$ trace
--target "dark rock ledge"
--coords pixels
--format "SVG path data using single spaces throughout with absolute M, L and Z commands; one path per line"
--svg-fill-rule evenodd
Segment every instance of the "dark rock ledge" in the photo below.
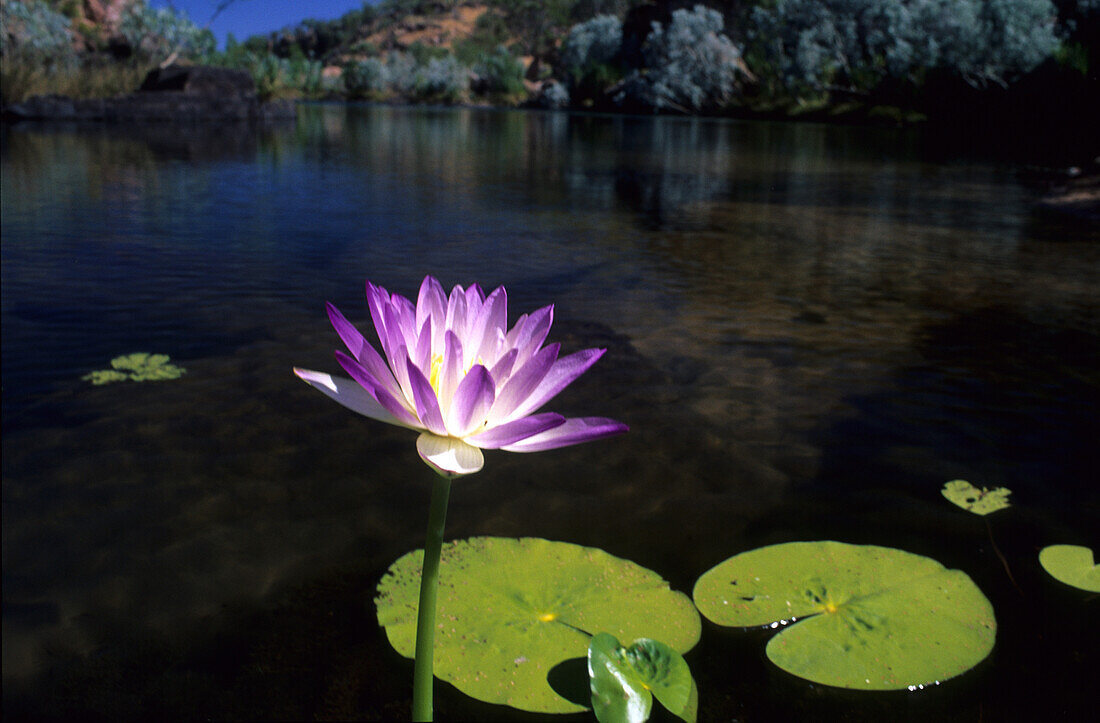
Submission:
M 58 95 L 34 96 L 3 109 L 3 116 L 8 120 L 121 121 L 262 121 L 294 118 L 296 113 L 293 101 L 260 102 L 252 78 L 246 71 L 204 66 L 170 66 L 151 71 L 137 91 L 129 95 L 95 99 L 75 99 Z

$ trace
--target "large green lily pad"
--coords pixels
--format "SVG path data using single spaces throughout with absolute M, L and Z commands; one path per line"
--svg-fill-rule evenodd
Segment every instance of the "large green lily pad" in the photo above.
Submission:
M 186 370 L 174 364 L 169 364 L 169 355 L 140 352 L 114 358 L 111 362 L 111 369 L 94 371 L 82 377 L 83 380 L 90 381 L 94 386 L 129 380 L 138 382 L 175 379 L 180 377 Z
M 558 695 L 546 681 L 549 670 L 565 660 L 586 657 L 591 633 L 605 631 L 621 639 L 651 638 L 661 640 L 678 652 L 686 652 L 697 643 L 701 629 L 699 615 L 686 595 L 673 591 L 658 574 L 598 549 L 535 538 L 501 538 L 483 537 L 444 544 L 441 560 L 434 660 L 435 675 L 476 699 L 536 712 L 571 713 L 586 709 Z M 405 656 L 414 657 L 416 617 L 423 551 L 417 550 L 397 559 L 379 583 L 376 602 L 379 621 L 396 651 Z
M 782 669 L 811 681 L 844 688 L 872 690 L 914 689 L 959 675 L 985 658 L 993 647 L 997 625 L 991 604 L 964 572 L 946 569 L 935 560 L 892 548 L 854 545 L 830 541 L 787 543 L 761 548 L 729 558 L 699 577 L 693 595 L 701 614 L 717 624 L 736 627 L 787 626 L 769 641 L 766 655 Z
M 973 513 L 983 516 L 1012 506 L 1007 497 L 1012 493 L 1009 489 L 1001 487 L 993 489 L 978 488 L 966 480 L 954 480 L 947 483 L 941 491 L 944 497 L 956 505 Z
M 661 642 L 649 639 L 639 639 L 628 647 L 623 647 L 615 637 L 606 633 L 599 633 L 592 638 L 587 655 L 594 714 L 600 723 L 641 723 L 649 718 L 654 696 L 669 711 L 688 723 L 695 723 L 698 707 L 698 692 L 688 666 L 682 655 Z
M 1052 545 L 1042 549 L 1039 554 L 1040 564 L 1052 577 L 1065 584 L 1091 592 L 1100 592 L 1100 566 L 1094 562 L 1093 551 L 1087 547 L 1072 545 Z

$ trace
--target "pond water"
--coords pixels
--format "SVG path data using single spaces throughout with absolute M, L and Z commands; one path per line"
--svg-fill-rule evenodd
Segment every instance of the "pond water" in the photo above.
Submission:
M 51 718 L 399 718 L 407 715 L 412 663 L 394 653 L 374 618 L 373 589 L 390 562 L 422 544 L 431 475 L 415 455 L 412 434 L 355 416 L 295 379 L 292 365 L 335 372 L 338 341 L 323 312 L 326 299 L 367 330 L 364 280 L 413 296 L 426 273 L 444 283 L 508 287 L 510 318 L 552 302 L 562 352 L 605 346 L 607 355 L 547 408 L 571 415 L 609 415 L 632 426 L 626 436 L 536 455 L 488 453 L 485 470 L 453 485 L 446 537 L 535 536 L 593 546 L 652 568 L 688 595 L 697 576 L 734 553 L 777 542 L 830 539 L 903 548 L 967 572 L 992 601 L 1000 624 L 996 647 L 986 662 L 956 680 L 919 692 L 860 694 L 810 684 L 777 670 L 762 653 L 769 633 L 721 629 L 705 621 L 701 643 L 687 656 L 700 687 L 702 720 L 978 720 L 1082 718 L 1094 699 L 1097 599 L 1048 579 L 1035 557 L 1044 545 L 1100 543 L 1100 231 L 1043 219 L 1012 162 L 940 151 L 916 132 L 712 120 L 320 105 L 301 107 L 297 123 L 273 128 L 4 126 L 2 155 L 3 681 L 5 714 Z M 180 380 L 93 386 L 80 378 L 122 354 L 161 352 L 188 371 Z M 1013 489 L 1014 507 L 983 520 L 945 502 L 939 488 L 955 478 Z M 437 720 L 539 718 L 474 701 L 437 683 Z

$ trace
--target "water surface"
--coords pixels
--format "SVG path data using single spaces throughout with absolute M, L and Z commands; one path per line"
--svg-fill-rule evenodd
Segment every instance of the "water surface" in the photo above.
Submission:
M 1095 669 L 1095 600 L 1058 586 L 1037 566 L 1037 549 L 1052 543 L 1096 544 L 1100 373 L 1100 232 L 1039 217 L 1011 159 L 962 158 L 942 153 L 912 132 L 785 124 L 462 110 L 306 106 L 295 125 L 270 127 L 5 126 L 2 157 L 3 651 L 5 711 L 51 717 L 93 713 L 113 718 L 407 717 L 409 664 L 394 654 L 373 620 L 373 587 L 391 561 L 422 543 L 429 479 L 407 432 L 355 417 L 292 377 L 292 365 L 337 372 L 326 299 L 367 330 L 364 279 L 413 296 L 425 273 L 451 284 L 507 285 L 511 317 L 552 302 L 563 352 L 606 346 L 606 357 L 547 408 L 571 415 L 611 415 L 633 427 L 625 437 L 537 455 L 487 454 L 486 469 L 453 487 L 447 535 L 538 536 L 596 546 L 656 570 L 688 594 L 697 576 L 731 554 L 782 541 L 827 539 L 901 547 L 966 571 L 994 603 L 1001 629 L 992 658 L 961 678 L 920 694 L 851 694 L 794 680 L 763 659 L 766 635 L 704 627 L 703 641 L 688 657 L 701 689 L 701 720 L 886 719 L 986 720 L 1083 712 L 1089 671 Z M 93 387 L 79 377 L 135 350 L 165 353 L 188 371 L 179 381 Z M 983 521 L 947 505 L 938 489 L 954 478 L 1013 489 L 1016 507 Z M 437 695 L 438 719 L 511 719 L 512 710 L 477 704 L 442 684 Z M 991 544 L 990 533 L 1007 559 L 1016 589 Z

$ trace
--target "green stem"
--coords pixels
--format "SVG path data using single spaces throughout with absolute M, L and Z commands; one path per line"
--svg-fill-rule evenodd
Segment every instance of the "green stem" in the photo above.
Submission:
M 419 597 L 414 669 L 412 714 L 412 721 L 431 721 L 433 714 L 432 702 L 434 637 L 437 602 L 438 574 L 451 479 L 437 475 L 432 490 Z

